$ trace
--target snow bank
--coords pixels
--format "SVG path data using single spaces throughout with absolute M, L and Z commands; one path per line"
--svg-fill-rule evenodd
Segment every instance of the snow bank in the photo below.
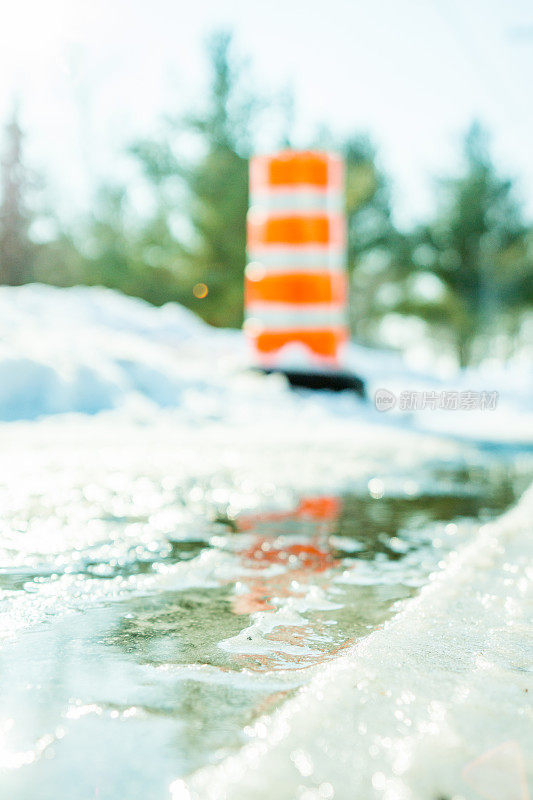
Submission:
M 213 418 L 230 426 L 276 413 L 280 425 L 288 430 L 300 416 L 306 401 L 289 391 L 282 377 L 245 376 L 249 357 L 242 332 L 211 329 L 191 312 L 172 302 L 158 309 L 143 301 L 101 287 L 76 287 L 64 289 L 35 284 L 18 287 L 0 287 L 0 421 L 31 420 L 47 415 L 71 412 L 92 414 L 113 409 L 152 411 L 163 408 L 175 409 L 181 420 L 193 424 Z M 347 363 L 366 381 L 370 402 L 365 405 L 352 396 L 333 397 L 327 393 L 316 393 L 312 402 L 323 424 L 356 416 L 370 425 L 399 426 L 490 441 L 533 442 L 533 377 L 530 370 L 466 371 L 449 379 L 409 369 L 398 355 L 350 345 Z M 500 396 L 496 411 L 400 411 L 397 406 L 388 413 L 377 412 L 372 404 L 375 391 L 381 387 L 393 392 L 398 399 L 404 391 L 498 391 Z
M 44 415 L 67 412 L 95 413 L 144 399 L 160 407 L 173 407 L 181 405 L 183 392 L 192 387 L 202 389 L 206 380 L 215 385 L 221 368 L 217 360 L 222 348 L 229 351 L 228 334 L 219 336 L 191 312 L 176 304 L 156 308 L 141 300 L 124 296 L 114 291 L 97 287 L 76 287 L 64 289 L 35 284 L 21 287 L 0 287 L 0 418 L 4 420 L 33 419 Z
M 482 527 L 474 542 L 450 558 L 447 566 L 396 618 L 355 646 L 349 654 L 325 668 L 273 717 L 261 719 L 247 731 L 250 743 L 220 765 L 202 770 L 186 782 L 178 780 L 170 787 L 173 800 L 241 800 L 268 798 L 312 800 L 347 799 L 414 800 L 420 798 L 492 798 L 500 800 L 524 800 L 527 796 L 527 780 L 533 780 L 531 749 L 531 705 L 527 695 L 531 662 L 526 639 L 532 627 L 527 595 L 531 574 L 533 492 L 531 488 L 517 507 L 496 522 Z

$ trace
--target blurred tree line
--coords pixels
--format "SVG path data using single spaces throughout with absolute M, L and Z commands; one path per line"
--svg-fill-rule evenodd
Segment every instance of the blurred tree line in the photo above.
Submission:
M 234 58 L 230 34 L 218 33 L 209 43 L 211 85 L 203 110 L 167 119 L 163 137 L 133 143 L 129 152 L 149 189 L 150 209 L 140 217 L 131 213 L 128 186 L 107 185 L 100 188 L 91 213 L 80 224 L 67 228 L 55 219 L 55 235 L 39 242 L 33 232 L 37 215 L 29 211 L 33 178 L 24 167 L 22 134 L 16 110 L 6 127 L 0 174 L 0 283 L 15 285 L 35 280 L 62 286 L 82 284 L 107 286 L 159 305 L 174 300 L 192 309 L 213 326 L 239 326 L 242 322 L 246 232 L 245 221 L 248 202 L 248 161 L 254 149 L 255 133 L 264 112 L 272 113 L 272 106 L 247 89 L 246 64 Z M 330 147 L 342 153 L 345 161 L 352 332 L 359 341 L 371 344 L 383 342 L 383 326 L 393 318 L 423 320 L 427 332 L 443 347 L 453 348 L 462 367 L 489 354 L 496 335 L 511 344 L 531 308 L 533 279 L 533 229 L 525 224 L 512 182 L 499 176 L 490 157 L 486 133 L 475 123 L 465 136 L 462 173 L 437 183 L 437 212 L 425 223 L 408 232 L 398 230 L 393 221 L 389 183 L 378 165 L 375 152 L 368 139 L 360 135 L 341 142 L 324 133 L 309 147 Z M 274 147 L 291 146 L 291 104 L 286 97 L 278 103 L 286 124 Z

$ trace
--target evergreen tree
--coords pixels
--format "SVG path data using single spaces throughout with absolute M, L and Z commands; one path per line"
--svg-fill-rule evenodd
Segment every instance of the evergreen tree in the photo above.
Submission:
M 81 282 L 91 285 L 101 285 L 120 290 L 126 294 L 140 297 L 158 306 L 170 301 L 184 302 L 185 290 L 179 279 L 179 272 L 176 268 L 180 255 L 176 244 L 169 229 L 166 210 L 161 208 L 145 223 L 129 217 L 127 206 L 127 191 L 123 187 L 103 186 L 99 190 L 95 203 L 95 210 L 83 231 L 83 257 L 81 267 Z
M 246 215 L 248 204 L 248 160 L 251 150 L 252 122 L 259 103 L 244 89 L 245 67 L 232 56 L 232 39 L 228 33 L 218 33 L 211 38 L 209 45 L 211 69 L 211 82 L 206 108 L 201 114 L 189 115 L 174 123 L 168 141 L 160 143 L 148 142 L 140 143 L 134 149 L 152 183 L 162 196 L 166 184 L 177 180 L 185 185 L 186 191 L 183 201 L 192 230 L 190 236 L 179 241 L 182 256 L 180 279 L 186 287 L 185 302 L 213 325 L 241 326 L 243 310 L 243 279 L 246 260 Z M 202 155 L 191 164 L 176 155 L 176 140 L 184 133 L 191 134 L 198 141 Z
M 0 283 L 11 285 L 19 285 L 33 280 L 33 262 L 35 250 L 29 236 L 31 217 L 26 205 L 26 196 L 30 183 L 29 177 L 22 160 L 22 146 L 23 134 L 19 123 L 17 109 L 15 108 L 11 119 L 5 129 L 6 148 L 1 164 L 0 178 L 1 186 L 0 225 Z
M 426 262 L 422 267 L 434 273 L 445 287 L 445 315 L 451 328 L 459 363 L 464 367 L 473 360 L 476 341 L 482 345 L 479 356 L 488 354 L 493 335 L 503 323 L 506 315 L 519 313 L 532 299 L 532 258 L 527 246 L 527 229 L 523 221 L 520 207 L 514 196 L 514 188 L 511 181 L 498 176 L 491 159 L 487 145 L 487 135 L 476 122 L 468 131 L 464 144 L 465 170 L 460 176 L 440 182 L 441 201 L 437 216 L 432 223 L 418 234 Z
M 408 239 L 397 231 L 392 221 L 388 181 L 377 165 L 375 151 L 365 136 L 349 138 L 342 149 L 345 164 L 347 237 L 347 264 L 350 276 L 350 318 L 352 331 L 359 340 L 370 342 L 375 340 L 377 328 L 382 317 L 394 305 L 399 294 L 398 285 L 411 270 L 410 249 Z

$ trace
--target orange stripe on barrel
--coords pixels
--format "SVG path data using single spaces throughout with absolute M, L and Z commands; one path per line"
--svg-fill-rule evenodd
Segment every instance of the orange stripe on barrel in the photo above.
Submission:
M 283 331 L 263 331 L 253 336 L 256 347 L 259 353 L 266 355 L 273 353 L 285 346 L 297 342 L 307 347 L 316 355 L 326 358 L 336 360 L 338 356 L 339 346 L 347 340 L 347 329 L 343 328 L 330 328 L 310 330 L 302 330 L 294 329 Z
M 258 302 L 283 302 L 297 304 L 328 303 L 345 304 L 347 295 L 347 280 L 344 273 L 297 273 L 265 274 L 260 268 L 256 269 L 252 268 L 247 270 L 245 286 L 247 304 Z
M 343 168 L 341 159 L 334 155 L 325 153 L 284 151 L 274 156 L 257 156 L 251 161 L 250 184 L 253 191 L 266 189 L 270 187 L 275 188 L 297 186 L 311 186 L 324 189 L 328 188 L 342 191 Z
M 277 244 L 300 245 L 327 245 L 339 247 L 344 245 L 345 237 L 345 222 L 342 214 L 310 214 L 302 215 L 270 216 L 262 212 L 251 211 L 248 216 L 247 232 L 249 249 L 262 245 Z

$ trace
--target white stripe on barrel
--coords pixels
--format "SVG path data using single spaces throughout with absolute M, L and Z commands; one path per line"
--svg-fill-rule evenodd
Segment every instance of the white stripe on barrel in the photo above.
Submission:
M 265 245 L 261 247 L 255 247 L 248 250 L 249 261 L 258 263 L 268 272 L 320 272 L 324 271 L 345 272 L 345 248 L 334 248 L 328 245 L 313 245 Z
M 296 307 L 292 304 L 284 303 L 254 303 L 247 306 L 245 328 L 266 328 L 270 330 L 309 329 L 320 329 L 326 327 L 338 327 L 346 324 L 346 311 L 343 305 L 333 304 L 307 304 Z
M 293 216 L 306 215 L 310 213 L 338 213 L 343 211 L 343 197 L 338 191 L 314 189 L 307 187 L 294 189 L 286 188 L 279 190 L 271 189 L 267 191 L 252 191 L 250 199 L 250 210 L 253 214 L 255 211 L 265 212 L 272 216 L 279 214 Z

